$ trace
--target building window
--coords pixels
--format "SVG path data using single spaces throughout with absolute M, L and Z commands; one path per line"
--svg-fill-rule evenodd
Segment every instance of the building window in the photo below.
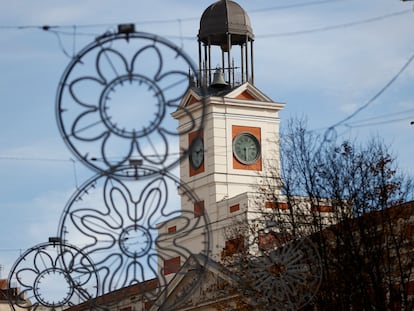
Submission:
M 240 206 L 241 205 L 238 204 L 230 206 L 230 213 L 233 213 L 240 210 Z
M 286 243 L 292 239 L 292 236 L 288 233 L 283 233 L 267 232 L 261 231 L 259 232 L 258 233 L 258 245 L 260 250 L 267 250 L 275 248 L 280 246 Z
M 153 303 L 154 302 L 148 301 L 147 300 L 144 304 L 144 310 L 146 311 L 150 309 L 152 307 Z
M 168 233 L 172 233 L 176 232 L 176 226 L 173 226 L 168 228 Z
M 268 201 L 266 202 L 265 203 L 265 208 L 276 209 L 282 210 L 286 210 L 290 208 L 289 207 L 288 203 L 284 202 Z
M 244 237 L 241 236 L 236 238 L 228 240 L 225 243 L 225 247 L 222 253 L 222 256 L 225 257 L 234 255 L 234 254 L 243 252 L 245 250 Z
M 324 205 L 312 205 L 311 210 L 312 212 L 329 213 L 333 212 L 333 208 L 332 206 Z
M 180 256 L 165 260 L 164 261 L 164 272 L 163 270 L 164 275 L 168 275 L 169 274 L 178 272 L 178 271 L 180 267 Z
M 196 218 L 204 215 L 204 209 L 205 209 L 204 205 L 204 201 L 205 200 L 194 203 L 194 217 Z

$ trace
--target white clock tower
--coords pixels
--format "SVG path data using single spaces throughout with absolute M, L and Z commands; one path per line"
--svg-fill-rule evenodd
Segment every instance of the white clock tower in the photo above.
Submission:
M 182 162 L 180 168 L 181 180 L 193 189 L 202 202 L 201 206 L 208 215 L 212 225 L 213 236 L 212 255 L 218 255 L 226 245 L 222 230 L 233 216 L 242 213 L 246 214 L 250 204 L 249 194 L 256 192 L 261 179 L 265 176 L 270 163 L 273 168 L 279 166 L 279 113 L 285 104 L 274 102 L 254 86 L 253 41 L 254 37 L 248 15 L 241 6 L 231 0 L 220 0 L 207 8 L 201 18 L 198 37 L 199 47 L 199 80 L 203 84 L 192 87 L 183 98 L 180 106 L 186 109 L 198 123 L 204 115 L 204 130 L 191 133 L 186 137 L 181 137 L 180 146 L 185 149 L 190 148 L 189 158 Z M 179 122 L 179 128 L 183 131 L 193 123 L 185 112 L 179 109 L 173 115 Z M 183 206 L 191 203 L 182 199 L 183 208 L 187 210 L 191 207 Z M 203 87 L 206 94 L 201 93 Z M 196 214 L 204 211 L 195 211 Z
M 195 131 L 180 137 L 180 148 L 189 151 L 189 157 L 180 163 L 180 180 L 191 188 L 200 200 L 199 204 L 195 204 L 183 197 L 181 201 L 182 209 L 186 211 L 194 209 L 194 218 L 207 212 L 210 223 L 212 245 L 210 255 L 214 259 L 220 258 L 229 241 L 224 231 L 234 220 L 249 216 L 248 211 L 254 203 L 253 197 L 270 164 L 274 168 L 279 168 L 279 113 L 285 105 L 273 101 L 254 86 L 253 41 L 254 37 L 248 15 L 240 5 L 230 0 L 220 0 L 207 8 L 201 18 L 198 37 L 199 47 L 199 84 L 191 87 L 181 101 L 180 107 L 172 116 L 179 121 L 179 132 L 188 132 L 195 122 L 204 124 L 201 131 Z M 194 235 L 186 247 L 197 252 L 199 239 Z

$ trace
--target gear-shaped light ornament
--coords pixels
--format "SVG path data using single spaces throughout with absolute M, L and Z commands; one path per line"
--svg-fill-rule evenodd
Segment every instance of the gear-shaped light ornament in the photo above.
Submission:
M 304 237 L 296 239 L 290 240 L 279 246 L 251 259 L 248 263 L 244 275 L 248 283 L 252 285 L 252 289 L 258 293 L 260 297 L 258 300 L 263 304 L 267 306 L 265 310 L 280 310 L 295 311 L 300 309 L 309 303 L 317 292 L 321 283 L 322 275 L 322 268 L 320 256 L 314 243 L 308 238 Z
M 114 172 L 118 166 L 126 165 L 131 158 L 139 158 L 146 164 L 161 169 L 171 169 L 188 155 L 188 150 L 177 150 L 179 136 L 201 129 L 204 121 L 203 88 L 197 88 L 200 93 L 200 102 L 203 106 L 201 116 L 194 118 L 190 110 L 179 103 L 198 75 L 196 68 L 192 61 L 181 49 L 165 39 L 148 33 L 134 32 L 123 33 L 107 34 L 98 38 L 78 53 L 68 65 L 59 83 L 56 102 L 56 112 L 59 130 L 65 142 L 76 157 L 96 172 Z M 177 130 L 177 123 L 170 114 L 179 109 L 187 115 L 189 122 L 185 129 Z
M 104 296 L 116 290 L 139 284 L 146 284 L 150 281 L 156 284 L 151 290 L 143 294 L 147 301 L 157 301 L 161 306 L 168 295 L 168 275 L 172 272 L 180 272 L 180 267 L 195 254 L 203 253 L 207 261 L 211 244 L 208 218 L 206 213 L 196 215 L 194 210 L 199 210 L 200 201 L 192 191 L 171 174 L 162 171 L 155 174 L 156 169 L 144 166 L 137 167 L 126 166 L 118 168 L 112 175 L 98 174 L 85 183 L 72 197 L 65 208 L 59 225 L 60 239 L 67 240 L 76 245 L 93 260 L 94 270 L 99 275 L 100 283 L 98 287 L 101 305 L 108 304 Z M 191 241 L 192 236 L 201 236 L 200 241 L 195 248 Z M 197 278 L 202 281 L 204 274 L 200 271 Z M 122 291 L 117 291 L 118 299 L 122 299 Z M 167 262 L 172 259 L 176 259 L 173 266 Z M 180 200 L 188 203 L 181 207 Z M 129 178 L 118 177 L 127 175 Z M 177 196 L 177 189 L 181 197 Z M 187 290 L 193 291 L 194 287 Z
M 61 268 L 51 267 L 41 272 L 36 278 L 34 282 L 34 288 L 33 288 L 35 295 L 39 301 L 42 305 L 54 308 L 55 307 L 63 306 L 68 303 L 70 299 L 73 295 L 74 289 L 71 279 L 65 270 L 66 269 Z M 54 293 L 54 289 L 55 289 L 58 283 L 62 287 L 59 294 Z
M 40 244 L 24 252 L 15 263 L 10 272 L 8 280 L 8 285 L 16 284 L 20 291 L 14 296 L 10 296 L 10 304 L 14 310 L 21 308 L 29 310 L 36 310 L 39 308 L 53 311 L 63 307 L 72 306 L 93 299 L 97 296 L 98 275 L 94 271 L 93 264 L 88 257 L 77 248 L 72 245 L 67 244 L 58 245 L 52 242 Z

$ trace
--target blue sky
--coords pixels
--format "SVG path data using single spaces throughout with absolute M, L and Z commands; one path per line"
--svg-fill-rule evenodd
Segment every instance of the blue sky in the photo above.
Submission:
M 102 33 L 115 29 L 117 24 L 133 22 L 138 30 L 164 36 L 182 48 L 196 61 L 198 56 L 196 39 L 199 18 L 204 10 L 213 1 L 201 0 L 138 1 L 88 0 L 34 1 L 14 0 L 0 3 L 0 174 L 1 178 L 0 195 L 0 263 L 3 267 L 1 277 L 6 277 L 10 268 L 21 253 L 55 235 L 62 210 L 76 188 L 94 174 L 75 159 L 60 137 L 55 116 L 55 100 L 58 83 L 72 55 Z M 371 135 L 377 135 L 389 144 L 399 159 L 400 168 L 414 174 L 412 139 L 414 130 L 409 121 L 414 120 L 414 62 L 410 64 L 392 81 L 414 54 L 414 21 L 413 2 L 401 2 L 397 0 L 336 0 L 326 1 L 304 0 L 263 0 L 255 1 L 239 0 L 238 2 L 249 14 L 255 36 L 255 85 L 275 101 L 287 103 L 281 115 L 282 123 L 294 116 L 307 117 L 311 129 L 324 129 L 346 118 L 359 108 L 366 107 L 335 130 L 345 138 L 352 136 L 362 140 Z M 43 25 L 60 26 L 46 31 L 41 29 Z M 50 30 L 60 31 L 58 36 Z

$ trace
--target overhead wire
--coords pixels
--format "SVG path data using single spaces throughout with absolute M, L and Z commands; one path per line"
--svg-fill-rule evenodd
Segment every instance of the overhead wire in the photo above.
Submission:
M 309 34 L 329 31 L 343 28 L 347 28 L 365 24 L 381 21 L 385 19 L 394 17 L 409 13 L 412 11 L 410 10 L 405 10 L 396 12 L 384 15 L 352 22 L 334 25 L 321 27 L 318 28 L 301 30 L 288 32 L 274 33 L 259 35 L 255 36 L 258 38 L 268 38 L 275 37 L 292 36 Z
M 52 26 L 40 26 L 28 25 L 12 27 L 14 26 L 0 26 L 0 29 L 26 29 L 33 28 L 40 29 L 54 33 L 58 39 L 60 48 L 66 56 L 72 58 L 74 54 L 70 55 L 65 49 L 59 34 L 74 36 L 73 45 L 73 50 L 76 50 L 76 36 L 96 36 L 96 33 L 84 33 L 76 31 L 79 28 L 86 28 L 108 26 L 111 24 L 90 24 L 88 25 L 83 25 L 61 26 L 56 25 Z M 360 25 L 385 20 L 383 19 L 399 16 L 410 12 L 410 10 L 404 10 L 380 16 L 358 21 L 337 25 L 313 29 L 291 32 L 279 33 L 257 36 L 258 37 L 266 37 L 285 36 L 306 34 Z M 331 126 L 326 128 L 327 132 L 331 131 L 338 126 L 343 125 L 350 127 L 357 127 L 368 126 L 374 124 L 384 124 L 384 121 L 381 122 L 367 123 L 367 125 L 359 124 L 361 125 L 347 123 L 346 125 L 345 122 L 353 118 L 369 106 L 391 86 L 410 64 L 414 58 L 414 53 L 394 77 L 377 93 L 368 101 L 347 117 Z M 267 10 L 271 10 L 286 9 L 301 6 L 313 5 L 327 3 L 332 1 L 321 0 L 307 3 L 303 3 L 267 8 Z M 177 19 L 170 19 L 168 20 L 156 20 L 139 22 L 140 24 L 163 23 L 177 22 Z M 69 28 L 70 26 L 73 30 L 72 32 L 57 30 L 59 28 Z M 183 18 L 179 20 L 180 26 L 182 21 L 189 21 L 196 18 Z M 397 118 L 389 122 L 395 122 L 406 119 L 404 118 Z M 190 37 L 185 37 L 181 35 L 176 38 L 185 39 L 190 39 Z M 258 12 L 265 11 L 265 9 L 256 9 L 252 12 Z M 0 160 L 13 159 L 10 157 L 0 157 Z M 30 158 L 26 158 L 26 160 L 40 160 L 42 159 Z M 18 160 L 18 158 L 13 158 L 14 160 Z M 344 1 L 342 0 L 333 0 L 336 1 Z M 21 160 L 25 160 L 24 158 L 20 158 Z
M 0 29 L 40 29 L 51 32 L 56 35 L 60 47 L 62 51 L 67 57 L 72 58 L 74 54 L 70 55 L 66 50 L 61 39 L 60 35 L 69 35 L 74 37 L 73 42 L 73 52 L 76 48 L 76 36 L 96 36 L 98 33 L 90 33 L 78 32 L 77 29 L 84 28 L 109 27 L 117 26 L 114 24 L 102 24 L 68 25 L 45 25 L 39 26 L 33 25 L 11 26 L 0 26 Z M 366 19 L 342 24 L 311 29 L 288 32 L 261 35 L 255 36 L 262 38 L 288 36 L 308 34 L 350 27 L 375 22 L 409 13 L 412 10 L 404 10 L 384 15 Z M 398 73 L 376 94 L 366 103 L 349 116 L 333 125 L 328 127 L 328 131 L 344 123 L 352 118 L 368 107 L 374 101 L 391 85 L 408 66 L 413 61 L 414 54 L 404 65 Z M 293 4 L 270 7 L 251 10 L 252 13 L 264 12 L 274 10 L 282 10 L 300 7 L 304 7 L 313 5 L 330 4 L 333 2 L 345 1 L 343 0 L 318 0 L 320 1 L 305 2 Z M 188 37 L 182 36 L 181 22 L 198 20 L 198 17 L 188 17 L 190 18 L 170 19 L 164 19 L 141 21 L 135 23 L 138 24 L 154 24 L 179 22 L 180 32 L 180 36 L 168 36 L 183 40 L 188 39 L 194 40 L 194 36 Z M 63 31 L 58 29 L 64 29 L 66 28 L 73 28 L 72 32 Z M 348 126 L 352 126 L 350 123 Z
M 72 164 L 73 174 L 75 186 L 76 189 L 79 189 L 77 171 L 77 167 L 76 165 L 78 161 L 72 158 L 67 159 L 55 158 L 32 157 L 27 157 L 7 156 L 0 156 L 0 161 L 26 161 L 35 162 L 33 161 L 42 162 L 49 162 L 47 163 L 53 162 L 57 162 L 66 163 L 71 162 Z
M 282 10 L 295 8 L 311 6 L 319 5 L 324 4 L 331 4 L 334 2 L 341 2 L 346 0 L 318 0 L 320 1 L 303 2 L 294 4 L 282 5 L 271 7 L 257 9 L 253 9 L 248 12 L 256 13 L 272 11 L 277 10 Z
M 344 126 L 351 128 L 357 128 L 375 126 L 380 125 L 384 125 L 392 123 L 400 122 L 404 121 L 411 120 L 414 118 L 414 114 L 413 116 L 409 116 L 405 117 L 392 119 L 381 121 L 373 122 L 369 123 L 357 124 L 344 124 Z
M 56 31 L 50 30 L 49 32 L 54 34 L 56 37 L 58 41 L 58 46 L 59 44 L 60 49 L 65 56 L 71 59 L 73 58 L 74 54 L 70 55 L 65 48 L 58 31 Z M 76 36 L 73 37 L 76 38 Z M 75 41 L 75 40 L 76 39 L 72 40 Z
M 67 57 L 72 58 L 76 49 L 76 42 L 75 38 L 78 36 L 97 36 L 98 33 L 79 32 L 78 29 L 117 26 L 114 24 L 93 24 L 89 25 L 51 26 L 33 26 L 29 25 L 13 27 L 14 26 L 0 26 L 0 30 L 15 29 L 23 30 L 24 29 L 39 29 L 53 33 L 57 37 L 59 45 L 62 51 Z M 359 127 L 396 122 L 402 120 L 406 120 L 406 118 L 398 118 L 381 121 L 374 121 L 383 117 L 379 116 L 352 122 L 348 122 L 368 107 L 375 101 L 391 86 L 413 61 L 414 55 L 412 55 L 394 77 L 370 99 L 363 105 L 351 114 L 342 120 L 327 128 L 329 130 L 337 127 L 341 125 L 349 127 Z M 358 21 L 312 29 L 289 32 L 260 35 L 255 36 L 258 38 L 264 38 L 303 35 L 356 26 L 375 22 L 409 13 L 412 10 L 405 10 L 380 16 Z M 181 22 L 198 20 L 200 18 L 187 18 L 164 20 L 157 20 L 136 22 L 137 25 L 154 24 L 179 22 L 180 28 L 180 36 L 166 36 L 171 38 L 175 38 L 183 40 L 193 40 L 195 36 L 189 37 L 182 36 Z M 251 13 L 256 13 L 274 10 L 280 10 L 312 5 L 325 4 L 331 2 L 345 1 L 343 0 L 326 0 L 322 1 L 315 1 L 307 3 L 303 3 L 252 10 Z M 72 162 L 74 166 L 77 162 L 73 159 L 41 158 L 29 157 L 0 156 L 0 160 L 31 161 Z M 73 36 L 73 53 L 69 53 L 64 46 L 60 35 L 64 35 Z M 0 249 L 0 252 L 15 251 L 21 251 L 21 249 Z M 77 189 L 76 167 L 74 167 L 75 180 Z M 72 28 L 74 31 L 64 31 L 60 29 Z M 395 114 L 389 114 L 383 118 L 389 117 Z M 397 114 L 402 114 L 405 112 L 400 112 Z
M 379 125 L 403 121 L 413 119 L 412 115 L 401 118 L 394 118 L 386 120 L 364 123 L 367 121 L 384 118 L 388 118 L 392 116 L 400 114 L 404 114 L 408 112 L 414 112 L 414 109 L 398 112 L 380 116 L 376 116 L 366 119 L 352 122 L 348 122 L 370 106 L 394 83 L 409 66 L 413 62 L 414 58 L 414 54 L 413 53 L 398 71 L 379 91 L 360 107 L 346 117 L 337 122 L 330 126 L 313 129 L 308 132 L 317 132 L 324 131 L 324 138 L 323 143 L 331 141 L 335 139 L 338 135 L 335 130 L 340 126 L 344 126 L 348 128 L 366 127 L 367 126 Z
M 77 31 L 78 28 L 86 28 L 115 26 L 115 24 L 104 24 L 69 25 L 45 25 L 39 26 L 33 25 L 11 26 L 0 26 L 0 29 L 41 29 L 45 31 L 48 31 L 56 35 L 60 47 L 62 51 L 67 57 L 71 58 L 74 56 L 76 47 L 76 36 L 96 36 L 96 33 L 86 33 Z M 304 30 L 289 32 L 260 35 L 256 36 L 261 38 L 287 36 L 300 35 L 326 31 L 355 26 L 363 24 L 381 21 L 385 19 L 402 15 L 412 11 L 410 10 L 404 10 L 384 15 L 366 19 L 342 24 Z M 372 98 L 348 117 L 327 128 L 328 131 L 344 123 L 352 118 L 366 108 L 382 94 L 398 77 L 408 66 L 412 62 L 414 55 L 410 57 L 410 58 L 397 74 Z M 317 1 L 305 2 L 300 3 L 263 8 L 251 10 L 252 13 L 256 13 L 274 10 L 281 10 L 314 5 L 329 4 L 345 0 L 321 0 Z M 153 24 L 178 22 L 180 27 L 180 36 L 168 36 L 180 39 L 180 40 L 189 39 L 193 40 L 195 36 L 187 37 L 182 36 L 181 22 L 198 20 L 198 17 L 188 17 L 190 18 L 149 20 L 136 22 L 136 24 Z M 61 39 L 60 35 L 68 35 L 73 36 L 73 51 L 72 55 L 68 52 L 66 50 Z M 65 28 L 73 28 L 72 32 L 63 31 L 58 29 L 63 29 Z
M 36 161 L 55 162 L 71 162 L 75 160 L 71 159 L 52 158 L 34 157 L 27 157 L 9 156 L 0 156 L 0 160 L 4 160 L 23 161 Z
M 313 5 L 330 4 L 334 2 L 344 1 L 346 0 L 317 0 L 319 1 L 306 2 L 302 2 L 294 4 L 277 6 L 264 8 L 256 9 L 251 10 L 252 13 L 265 12 L 277 10 L 281 10 L 301 7 L 305 7 Z M 201 17 L 188 17 L 186 18 L 164 19 L 146 20 L 134 22 L 134 24 L 138 25 L 159 24 L 174 23 L 179 22 L 179 23 L 183 22 L 198 21 Z M 24 25 L 16 26 L 0 25 L 0 29 L 7 30 L 18 29 L 16 30 L 31 29 L 37 29 L 48 30 L 52 28 L 72 28 L 74 25 L 34 25 Z M 108 23 L 98 23 L 96 24 L 91 24 L 75 25 L 79 28 L 91 28 L 114 27 L 118 24 Z
M 257 38 L 266 38 L 283 37 L 304 35 L 324 32 L 363 25 L 381 21 L 391 18 L 411 13 L 411 10 L 403 10 L 379 16 L 364 19 L 351 22 L 333 25 L 320 27 L 311 29 L 305 29 L 301 30 L 284 32 L 263 34 L 261 36 L 260 34 L 255 36 Z M 179 35 L 164 35 L 165 37 L 174 39 L 185 40 L 194 40 L 195 36 L 186 36 L 182 35 L 181 29 Z M 77 34 L 80 36 L 97 36 L 97 33 L 87 33 L 83 32 Z M 65 31 L 60 31 L 54 30 L 54 33 L 59 33 L 65 35 L 72 35 L 72 33 Z M 179 19 L 180 24 L 184 19 Z M 79 25 L 76 27 L 80 28 L 83 26 Z M 174 21 L 177 22 L 177 20 Z
M 58 41 L 58 45 L 63 54 L 72 60 L 76 54 L 76 43 L 77 37 L 83 36 L 96 37 L 101 33 L 79 32 L 78 29 L 103 27 L 110 28 L 116 27 L 116 24 L 107 24 L 101 23 L 99 24 L 69 25 L 43 25 L 39 26 L 33 25 L 11 26 L 0 26 L 0 30 L 15 29 L 21 30 L 26 29 L 40 29 L 54 34 Z M 369 23 L 381 21 L 385 19 L 394 17 L 409 13 L 411 10 L 406 10 L 366 19 L 337 25 L 326 26 L 317 28 L 286 32 L 265 34 L 263 35 L 256 35 L 257 38 L 263 38 L 282 37 L 302 35 L 324 32 L 343 28 L 347 28 Z M 180 40 L 182 49 L 184 45 L 184 40 L 194 40 L 196 36 L 184 36 L 182 32 L 182 23 L 185 22 L 194 21 L 199 19 L 199 17 L 188 17 L 190 18 L 168 19 L 163 19 L 142 21 L 138 21 L 133 24 L 139 25 L 177 23 L 178 21 L 179 31 L 179 35 L 164 35 L 164 37 L 175 40 Z M 318 1 L 304 2 L 300 3 L 263 8 L 251 10 L 252 13 L 269 12 L 267 11 L 281 10 L 326 4 L 331 4 L 335 2 L 345 1 L 343 0 L 316 0 Z M 72 36 L 72 53 L 69 53 L 65 47 L 62 40 L 61 35 L 67 35 Z M 62 29 L 72 28 L 71 33 Z
M 100 34 L 94 33 L 76 32 L 77 29 L 111 27 L 116 27 L 118 24 L 110 23 L 99 23 L 97 24 L 60 25 L 31 25 L 9 26 L 6 25 L 0 26 L 0 30 L 8 30 L 15 29 L 19 30 L 30 29 L 38 29 L 52 32 L 56 35 L 74 35 L 75 32 L 77 36 L 96 36 Z M 258 38 L 263 38 L 301 35 L 321 32 L 343 28 L 351 27 L 363 24 L 375 22 L 409 13 L 412 10 L 404 10 L 384 15 L 342 24 L 321 27 L 313 29 L 309 29 L 287 32 L 265 34 L 255 36 Z M 183 36 L 181 27 L 183 22 L 195 21 L 199 20 L 199 17 L 189 17 L 187 18 L 135 21 L 134 24 L 139 25 L 179 23 L 179 36 L 169 35 L 165 35 L 165 37 L 176 38 L 183 40 L 193 40 L 195 36 Z M 326 4 L 331 4 L 334 2 L 340 2 L 346 0 L 318 0 L 320 1 L 305 2 L 293 4 L 270 7 L 250 10 L 251 13 L 267 12 L 277 10 L 282 10 L 308 6 Z M 62 30 L 70 28 L 75 30 L 74 32 L 69 32 Z
M 414 119 L 414 109 L 407 109 L 409 110 L 405 110 L 392 113 L 384 114 L 363 119 L 354 121 L 352 122 L 345 123 L 344 126 L 351 128 L 358 127 L 364 127 L 368 126 L 377 125 L 388 124 L 402 121 L 412 119 Z M 396 118 L 393 117 L 398 116 L 400 115 L 404 115 L 404 117 Z
M 367 108 L 383 94 L 401 75 L 409 66 L 412 62 L 414 59 L 414 54 L 412 54 L 409 58 L 403 65 L 400 69 L 382 88 L 372 97 L 364 104 L 348 116 L 329 127 L 328 130 L 332 129 L 341 125 L 350 120 Z

